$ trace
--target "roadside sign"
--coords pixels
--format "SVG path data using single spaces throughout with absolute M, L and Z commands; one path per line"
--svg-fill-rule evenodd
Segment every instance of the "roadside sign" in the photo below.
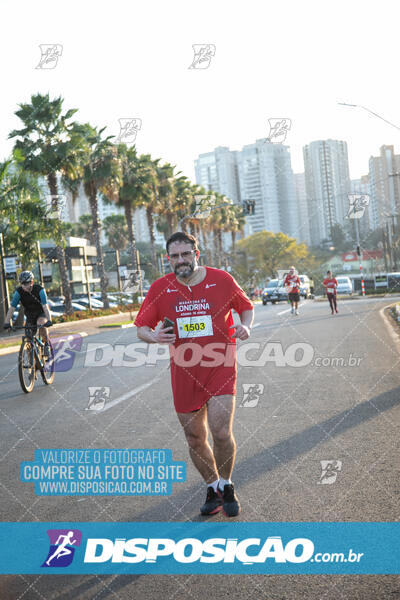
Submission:
M 15 279 L 16 277 L 17 269 L 21 267 L 19 263 L 17 263 L 17 255 L 11 255 L 9 256 L 5 256 L 4 259 L 4 268 L 6 275 L 6 279 Z
M 42 270 L 43 280 L 44 283 L 51 283 L 52 281 L 52 268 L 51 264 L 46 264 L 45 262 L 42 266 Z

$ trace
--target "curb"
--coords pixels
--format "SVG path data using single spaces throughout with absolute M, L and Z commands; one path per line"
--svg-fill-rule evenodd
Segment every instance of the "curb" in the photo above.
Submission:
M 19 352 L 19 351 L 21 344 L 4 348 L 0 348 L 0 356 Z M 67 335 L 81 335 L 79 336 L 84 337 L 89 336 L 87 332 L 81 331 L 83 332 L 74 332 Z M 65 336 L 52 337 L 50 336 L 51 341 L 57 342 Z
M 381 308 L 379 312 L 387 328 L 389 334 L 392 339 L 399 354 L 400 354 L 400 337 L 399 333 L 395 330 L 395 324 L 390 316 L 385 313 L 386 310 L 398 303 L 396 302 Z

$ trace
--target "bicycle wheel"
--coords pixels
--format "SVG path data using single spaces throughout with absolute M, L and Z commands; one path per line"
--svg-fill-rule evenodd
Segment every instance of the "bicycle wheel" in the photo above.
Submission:
M 47 358 L 41 357 L 45 362 L 44 368 L 41 371 L 41 375 L 43 380 L 46 385 L 50 385 L 54 380 L 55 373 L 54 356 L 54 351 L 50 340 L 49 339 L 50 356 Z
M 30 341 L 24 340 L 21 345 L 18 360 L 18 367 L 20 383 L 22 388 L 25 393 L 29 393 L 33 390 L 35 382 L 36 368 L 32 344 Z

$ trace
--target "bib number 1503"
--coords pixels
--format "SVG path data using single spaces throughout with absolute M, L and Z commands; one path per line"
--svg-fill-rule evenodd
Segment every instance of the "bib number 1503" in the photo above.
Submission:
M 193 323 L 185 324 L 183 328 L 187 332 L 197 331 L 201 331 L 205 329 L 205 323 L 199 322 L 201 323 Z

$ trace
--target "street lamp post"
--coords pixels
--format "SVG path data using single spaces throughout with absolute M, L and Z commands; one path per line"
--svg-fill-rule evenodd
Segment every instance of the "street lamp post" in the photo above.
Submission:
M 362 295 L 364 298 L 365 294 L 365 286 L 363 276 L 362 258 L 360 246 L 359 233 L 359 229 L 358 220 L 356 217 L 355 222 L 356 234 L 357 254 L 359 258 L 359 264 L 361 279 L 361 289 Z
M 400 130 L 400 127 L 392 123 L 380 115 L 361 105 L 353 104 L 342 102 L 338 102 L 339 105 L 343 105 L 344 106 L 360 108 L 380 119 L 399 130 Z

